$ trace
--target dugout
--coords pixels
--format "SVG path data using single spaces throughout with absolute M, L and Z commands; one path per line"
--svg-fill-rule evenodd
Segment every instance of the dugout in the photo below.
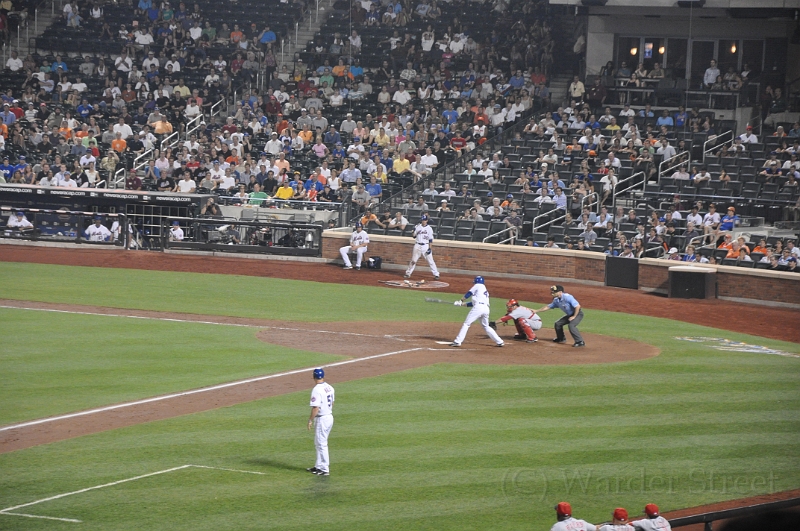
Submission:
M 128 190 L 112 190 L 81 188 L 63 188 L 0 184 L 0 206 L 14 208 L 52 210 L 63 210 L 110 214 L 125 214 L 130 224 L 147 240 L 161 240 L 162 220 L 172 217 L 196 217 L 211 195 L 132 191 Z

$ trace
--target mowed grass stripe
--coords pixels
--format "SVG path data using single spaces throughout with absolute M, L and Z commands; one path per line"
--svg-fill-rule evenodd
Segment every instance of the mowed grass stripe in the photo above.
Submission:
M 0 405 L 0 425 L 133 400 L 334 361 L 344 357 L 288 349 L 264 343 L 255 338 L 256 330 L 202 324 L 131 320 L 121 320 L 111 317 L 51 314 L 21 310 L 0 309 L 0 321 L 10 333 L 4 335 L 0 361 L 0 386 L 4 390 Z

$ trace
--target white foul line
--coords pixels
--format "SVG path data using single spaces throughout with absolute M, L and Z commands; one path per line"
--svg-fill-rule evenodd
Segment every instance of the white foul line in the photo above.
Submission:
M 246 327 L 252 328 L 308 332 L 316 333 L 381 338 L 388 338 L 400 341 L 406 341 L 394 335 L 377 335 L 338 331 L 270 326 L 266 325 L 248 324 L 198 320 L 184 319 L 150 316 L 141 316 L 122 314 L 91 312 L 54 309 L 50 308 L 37 308 L 6 305 L 0 305 L 0 308 L 33 311 L 42 311 L 47 312 L 97 316 L 110 317 L 117 317 L 146 320 L 152 320 L 172 322 L 206 324 L 225 326 Z
M 192 468 L 209 469 L 260 475 L 267 475 L 263 472 L 249 471 L 209 466 L 188 464 L 142 475 L 82 489 L 49 497 L 0 510 L 0 515 L 8 515 L 47 519 L 79 523 L 83 522 L 80 520 L 54 517 L 10 512 L 15 510 L 50 501 L 103 488 L 117 485 L 137 480 L 183 469 Z
M 268 375 L 192 390 L 119 404 L 63 415 L 52 417 L 6 426 L 0 428 L 0 432 L 78 417 L 135 406 L 197 394 L 257 382 L 306 372 L 311 370 L 315 367 L 309 367 Z M 324 368 L 335 367 L 415 351 L 428 349 L 426 346 L 401 350 L 359 358 L 351 359 L 320 366 Z

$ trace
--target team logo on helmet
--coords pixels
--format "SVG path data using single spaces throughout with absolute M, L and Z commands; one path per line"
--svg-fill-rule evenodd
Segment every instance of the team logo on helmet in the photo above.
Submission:
M 363 224 L 361 222 L 357 222 L 355 226 L 357 228 L 355 229 L 362 228 L 363 228 Z
M 474 280 L 474 283 L 477 284 L 484 284 L 484 278 L 481 276 L 476 276 Z
M 323 369 L 321 368 L 316 368 L 318 369 L 314 369 L 313 374 L 314 379 L 323 379 L 325 374 Z
M 428 221 L 429 219 L 430 218 L 426 215 L 422 215 L 420 219 L 420 223 L 422 221 Z

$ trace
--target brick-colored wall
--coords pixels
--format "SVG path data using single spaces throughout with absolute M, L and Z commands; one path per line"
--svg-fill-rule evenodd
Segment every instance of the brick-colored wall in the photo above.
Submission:
M 598 253 L 510 246 L 451 241 L 435 241 L 434 246 L 434 257 L 438 267 L 442 270 L 508 274 L 584 280 L 603 284 L 605 276 L 605 256 Z M 800 307 L 800 274 L 790 273 L 780 273 L 726 266 L 708 266 L 717 269 L 718 297 L 747 299 L 790 304 Z M 413 242 L 409 237 L 371 236 L 368 256 L 382 256 L 383 264 L 405 266 L 411 255 Z M 664 260 L 644 259 L 639 261 L 639 288 L 666 294 L 668 290 L 669 267 L 678 264 Z M 338 250 L 349 242 L 349 232 L 325 231 L 322 240 L 322 256 L 327 259 L 341 260 Z M 426 267 L 425 260 L 420 260 L 417 266 Z
M 438 268 L 444 270 L 480 271 L 487 273 L 501 273 L 545 277 L 577 279 L 602 283 L 605 275 L 603 255 L 576 251 L 558 250 L 546 250 L 536 248 L 438 240 L 434 242 L 433 253 Z M 381 256 L 384 264 L 395 264 L 405 266 L 410 259 L 414 242 L 409 238 L 386 236 L 371 236 L 368 256 Z M 349 233 L 325 232 L 323 236 L 322 247 L 323 258 L 341 260 L 338 249 L 347 244 Z M 417 266 L 426 267 L 426 263 L 422 258 Z
M 800 274 L 740 268 L 731 266 L 717 266 L 704 264 L 703 267 L 716 268 L 717 296 L 721 298 L 732 298 L 758 300 L 770 303 L 783 303 L 795 305 L 800 307 Z M 667 293 L 669 276 L 668 268 L 676 264 L 661 260 L 646 259 L 640 260 L 639 275 L 639 289 L 656 290 L 660 293 Z

